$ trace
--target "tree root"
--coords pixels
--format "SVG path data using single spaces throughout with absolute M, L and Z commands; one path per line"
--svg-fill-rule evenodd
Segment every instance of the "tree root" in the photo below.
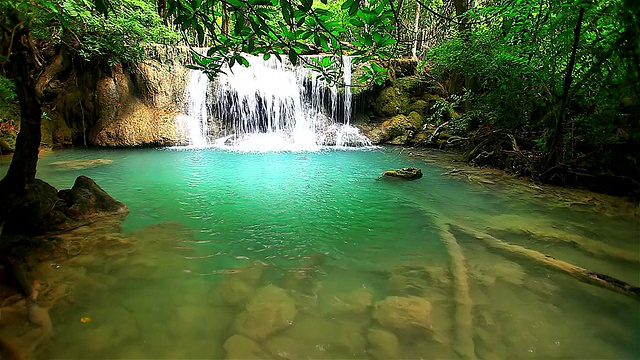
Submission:
M 449 230 L 445 223 L 440 226 L 440 232 L 451 258 L 451 270 L 453 275 L 454 287 L 454 295 L 456 307 L 455 337 L 454 348 L 457 355 L 461 358 L 475 358 L 475 346 L 473 340 L 473 334 L 472 301 L 470 294 L 467 272 L 464 262 L 464 256 L 461 249 L 454 236 Z
M 617 292 L 640 301 L 640 288 L 634 286 L 623 281 L 619 280 L 607 275 L 591 271 L 586 269 L 541 253 L 537 251 L 525 248 L 521 246 L 508 243 L 494 237 L 488 234 L 458 224 L 454 226 L 463 232 L 483 241 L 484 243 L 493 248 L 515 254 L 528 259 L 534 260 L 553 269 L 564 272 L 581 281 Z

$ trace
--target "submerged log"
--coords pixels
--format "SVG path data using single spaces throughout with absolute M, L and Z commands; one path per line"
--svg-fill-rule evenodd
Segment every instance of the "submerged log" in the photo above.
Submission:
M 455 225 L 459 230 L 485 242 L 489 246 L 496 249 L 519 255 L 526 258 L 534 260 L 551 268 L 564 272 L 581 281 L 617 292 L 640 301 L 640 288 L 632 285 L 620 280 L 607 275 L 588 270 L 579 266 L 552 257 L 531 249 L 505 242 L 490 235 L 470 228 L 459 225 Z
M 454 350 L 459 357 L 464 359 L 476 357 L 475 352 L 475 345 L 473 339 L 473 326 L 472 307 L 473 307 L 468 280 L 467 270 L 464 264 L 464 256 L 460 247 L 455 237 L 449 230 L 447 225 L 440 225 L 440 232 L 451 258 L 451 267 L 454 283 L 454 293 L 456 309 L 455 324 L 455 337 Z

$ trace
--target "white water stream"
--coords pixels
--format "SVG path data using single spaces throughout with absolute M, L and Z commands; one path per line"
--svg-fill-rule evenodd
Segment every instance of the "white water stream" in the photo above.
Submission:
M 351 59 L 343 56 L 343 72 L 344 91 L 340 92 L 337 85 L 328 86 L 318 73 L 310 69 L 281 62 L 274 58 L 266 61 L 258 57 L 245 55 L 251 66 L 236 65 L 231 69 L 223 69 L 224 73 L 211 83 L 201 71 L 191 70 L 185 114 L 179 117 L 179 124 L 189 137 L 190 146 L 197 147 L 213 146 L 245 151 L 315 151 L 327 146 L 348 147 L 371 146 L 369 140 L 350 124 L 352 108 L 351 79 Z

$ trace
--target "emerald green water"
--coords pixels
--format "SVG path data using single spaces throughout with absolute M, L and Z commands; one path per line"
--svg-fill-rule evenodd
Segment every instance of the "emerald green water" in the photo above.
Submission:
M 55 336 L 38 350 L 40 358 L 280 358 L 456 358 L 467 356 L 482 358 L 640 358 L 640 302 L 626 296 L 586 284 L 534 261 L 492 248 L 463 230 L 470 228 L 640 286 L 640 233 L 637 218 L 605 215 L 584 207 L 548 207 L 548 201 L 504 184 L 482 185 L 441 175 L 445 170 L 391 150 L 245 154 L 213 150 L 64 150 L 41 157 L 38 176 L 58 188 L 70 188 L 77 175 L 85 174 L 132 210 L 117 233 L 79 228 L 67 238 L 85 244 L 82 253 L 59 265 L 59 281 L 67 285 L 67 294 L 51 308 Z M 417 324 L 409 317 L 392 326 L 380 319 L 381 302 L 391 296 L 426 300 L 431 306 L 427 321 Z M 461 307 L 458 290 L 460 275 L 452 272 L 453 256 L 442 235 L 443 226 L 453 234 L 462 252 L 471 303 Z M 407 166 L 422 167 L 424 178 L 410 182 L 378 179 L 383 170 Z M 61 161 L 108 159 L 112 162 L 71 171 Z M 233 335 L 251 333 L 254 327 L 265 333 L 250 340 Z M 271 304 L 263 299 L 275 287 L 283 289 Z M 461 326 L 461 309 L 467 309 L 471 328 Z M 295 307 L 294 315 L 284 308 L 283 302 Z M 80 317 L 91 317 L 91 323 L 80 323 Z

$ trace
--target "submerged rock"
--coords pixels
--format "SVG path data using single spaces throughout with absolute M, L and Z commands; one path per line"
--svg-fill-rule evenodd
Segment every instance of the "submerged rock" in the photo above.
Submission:
M 329 305 L 328 314 L 335 315 L 347 313 L 358 314 L 364 313 L 372 305 L 373 301 L 372 302 L 373 297 L 369 290 L 363 287 L 361 287 L 351 292 L 333 297 Z
M 237 316 L 234 325 L 235 331 L 256 340 L 262 340 L 279 331 L 283 330 L 291 325 L 297 314 L 297 311 L 294 300 L 290 297 L 284 289 L 271 285 L 267 285 L 257 290 L 254 297 L 250 301 L 245 310 Z
M 423 175 L 421 169 L 413 167 L 409 167 L 396 170 L 388 170 L 383 172 L 382 175 L 386 177 L 394 177 L 401 178 L 409 180 L 413 180 L 421 178 Z
M 224 347 L 226 354 L 225 359 L 269 359 L 269 357 L 256 342 L 242 335 L 233 335 L 224 343 Z
M 398 331 L 404 334 L 411 334 L 431 328 L 429 322 L 431 311 L 431 303 L 425 299 L 413 296 L 408 297 L 390 296 L 383 300 L 376 303 L 373 317 L 384 327 L 389 329 Z
M 368 330 L 368 340 L 369 346 L 368 351 L 375 359 L 389 359 L 398 358 L 398 352 L 399 348 L 398 343 L 398 338 L 394 334 L 384 330 L 375 328 L 373 328 Z

